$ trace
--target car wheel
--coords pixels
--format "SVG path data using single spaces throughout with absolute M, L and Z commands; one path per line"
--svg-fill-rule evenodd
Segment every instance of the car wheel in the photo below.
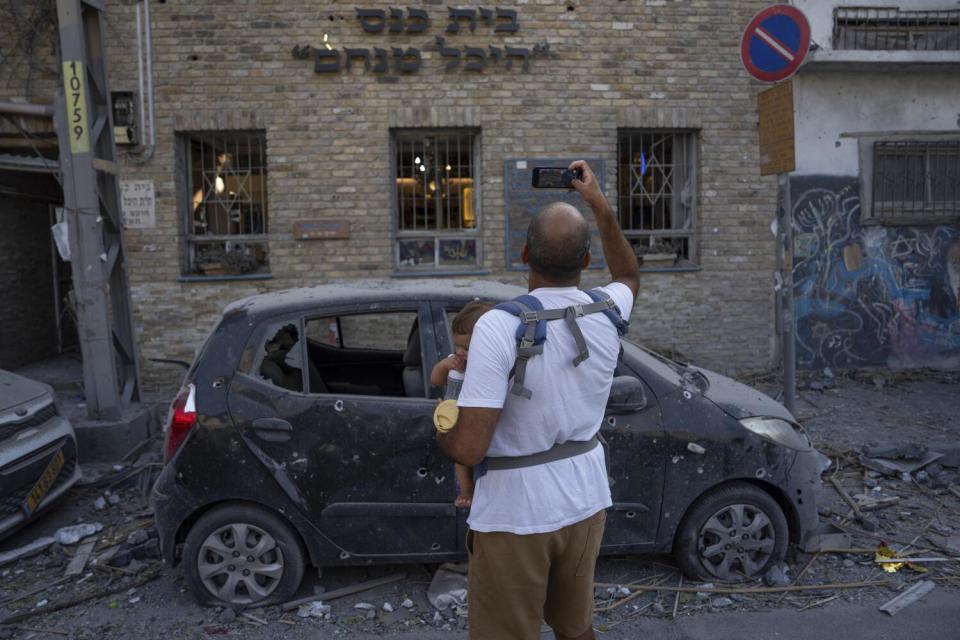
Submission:
M 685 574 L 692 579 L 734 581 L 742 578 L 763 575 L 769 567 L 783 560 L 789 541 L 788 525 L 782 510 L 776 501 L 762 489 L 746 483 L 734 483 L 710 491 L 697 500 L 688 511 L 680 525 L 674 545 L 676 559 Z
M 299 540 L 292 528 L 274 514 L 262 508 L 250 505 L 229 505 L 212 509 L 201 517 L 191 529 L 185 541 L 183 559 L 185 576 L 192 591 L 201 603 L 212 605 L 261 605 L 289 600 L 298 589 L 305 570 L 304 555 Z

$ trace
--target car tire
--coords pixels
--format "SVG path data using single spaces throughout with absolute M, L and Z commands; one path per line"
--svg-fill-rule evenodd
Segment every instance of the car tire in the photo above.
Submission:
M 789 541 L 788 523 L 780 506 L 771 496 L 759 487 L 743 482 L 738 482 L 713 489 L 697 499 L 684 516 L 675 538 L 674 555 L 684 574 L 690 579 L 727 582 L 740 580 L 745 575 L 749 577 L 762 576 L 772 566 L 783 561 Z
M 292 528 L 277 515 L 261 507 L 244 504 L 232 504 L 214 508 L 198 519 L 186 537 L 182 558 L 186 580 L 197 600 L 203 604 L 235 607 L 260 606 L 289 600 L 299 588 L 305 569 L 305 556 L 298 537 Z

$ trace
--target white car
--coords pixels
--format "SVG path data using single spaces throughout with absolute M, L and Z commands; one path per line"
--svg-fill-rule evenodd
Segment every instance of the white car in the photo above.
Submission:
M 32 519 L 60 498 L 76 483 L 80 476 L 75 433 L 71 424 L 57 409 L 52 389 L 47 385 L 0 369 L 0 537 L 6 536 Z

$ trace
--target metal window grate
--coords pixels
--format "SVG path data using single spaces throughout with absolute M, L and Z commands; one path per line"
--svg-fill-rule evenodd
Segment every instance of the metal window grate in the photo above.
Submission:
M 936 222 L 960 217 L 960 140 L 935 141 L 884 141 L 874 143 L 873 152 L 872 208 L 871 217 L 876 220 L 888 222 L 912 222 L 923 221 Z
M 213 276 L 263 273 L 268 270 L 267 249 L 268 214 L 267 203 L 267 170 L 265 150 L 265 134 L 261 131 L 237 131 L 184 134 L 189 205 L 187 221 L 188 258 L 188 273 Z
M 960 10 L 902 11 L 898 8 L 860 7 L 846 7 L 834 9 L 833 49 L 862 50 L 954 51 L 960 50 Z
M 675 256 L 674 261 L 689 260 L 694 256 L 695 187 L 695 133 L 679 131 L 644 130 L 621 131 L 619 136 L 618 167 L 619 216 L 621 225 L 643 265 L 650 267 L 652 262 L 669 262 L 669 256 Z
M 397 260 L 400 267 L 406 269 L 431 269 L 476 266 L 478 259 L 478 240 L 475 236 L 478 224 L 475 206 L 476 155 L 475 133 L 462 131 L 400 131 L 395 134 L 395 200 L 397 227 Z

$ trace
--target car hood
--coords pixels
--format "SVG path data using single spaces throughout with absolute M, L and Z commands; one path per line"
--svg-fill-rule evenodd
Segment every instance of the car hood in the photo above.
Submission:
M 705 396 L 728 414 L 737 419 L 759 416 L 776 417 L 795 422 L 795 418 L 785 407 L 768 396 L 753 388 L 727 377 L 705 369 L 689 365 L 689 369 L 703 376 L 707 383 L 706 385 L 698 385 Z
M 0 369 L 0 411 L 6 410 L 42 396 L 49 394 L 48 388 L 44 384 Z

